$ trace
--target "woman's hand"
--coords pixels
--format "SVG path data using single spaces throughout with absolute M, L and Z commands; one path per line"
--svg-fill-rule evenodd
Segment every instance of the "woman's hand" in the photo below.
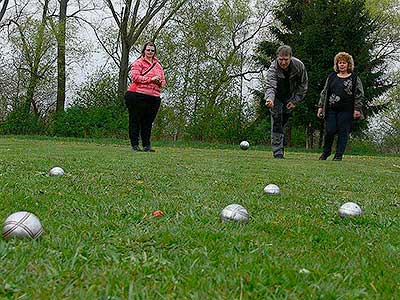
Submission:
M 322 119 L 324 116 L 323 112 L 323 108 L 321 106 L 319 109 L 318 107 L 317 116 L 317 117 Z
M 289 101 L 286 106 L 286 108 L 290 110 L 295 108 L 296 106 L 296 104 L 291 101 Z
M 151 82 L 158 84 L 156 85 L 161 85 L 161 80 L 160 76 L 157 75 L 151 78 Z

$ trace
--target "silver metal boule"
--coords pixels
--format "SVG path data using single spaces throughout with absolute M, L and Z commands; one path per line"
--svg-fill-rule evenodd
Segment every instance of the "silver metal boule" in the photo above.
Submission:
M 338 213 L 341 217 L 351 217 L 360 216 L 362 213 L 362 211 L 359 205 L 353 202 L 348 202 L 344 204 L 339 208 Z
M 247 222 L 248 222 L 249 218 L 249 215 L 247 210 L 242 206 L 238 204 L 231 204 L 227 206 L 221 211 L 220 217 L 221 215 L 221 220 L 225 222 L 226 221 Z
M 63 176 L 64 174 L 64 170 L 60 167 L 54 167 L 49 171 L 49 175 L 52 176 Z
M 264 193 L 266 193 L 272 195 L 280 194 L 280 189 L 277 185 L 273 184 L 268 184 L 264 189 Z
M 248 149 L 250 145 L 249 146 L 249 142 L 245 141 L 243 141 L 240 143 L 240 147 L 242 150 L 246 150 Z
M 33 214 L 29 212 L 23 211 L 19 211 L 21 212 L 16 212 L 7 217 L 3 224 L 2 235 L 4 239 L 17 238 L 27 238 L 36 239 L 42 234 L 43 230 L 42 224 L 38 218 Z

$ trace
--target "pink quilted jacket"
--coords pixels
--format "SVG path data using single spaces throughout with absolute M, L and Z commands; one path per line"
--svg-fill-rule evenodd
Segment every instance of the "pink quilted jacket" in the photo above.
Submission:
M 134 62 L 131 66 L 130 71 L 130 77 L 132 80 L 132 82 L 128 89 L 128 91 L 140 93 L 157 97 L 161 96 L 160 95 L 161 88 L 165 86 L 166 82 L 164 72 L 162 67 L 157 58 L 153 57 L 153 63 L 157 63 L 155 65 L 147 74 L 143 75 L 153 65 L 143 57 L 141 57 Z M 151 82 L 151 78 L 157 75 L 161 77 L 161 85 Z

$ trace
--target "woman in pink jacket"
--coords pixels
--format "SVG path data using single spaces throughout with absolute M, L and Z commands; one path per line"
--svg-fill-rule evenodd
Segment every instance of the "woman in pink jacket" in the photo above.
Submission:
M 152 42 L 147 42 L 143 47 L 141 57 L 134 62 L 130 68 L 130 73 L 131 83 L 125 96 L 125 100 L 129 113 L 129 136 L 133 152 L 142 151 L 139 147 L 139 134 L 142 141 L 143 151 L 148 152 L 155 152 L 151 147 L 150 140 L 152 125 L 159 109 L 161 100 L 160 95 L 161 88 L 165 86 L 166 83 L 163 69 L 156 56 L 156 45 Z

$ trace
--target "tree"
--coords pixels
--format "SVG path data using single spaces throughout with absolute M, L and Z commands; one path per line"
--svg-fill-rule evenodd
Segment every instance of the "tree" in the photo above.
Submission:
M 57 70 L 58 78 L 57 82 L 58 84 L 57 89 L 57 93 L 56 112 L 63 112 L 65 107 L 65 101 L 66 79 L 66 74 L 65 70 L 66 62 L 66 48 L 65 44 L 66 40 L 66 30 L 67 12 L 68 0 L 59 0 L 59 16 L 58 25 L 57 44 Z
M 195 1 L 188 3 L 178 16 L 164 29 L 160 37 L 161 49 L 169 49 L 167 54 L 162 53 L 162 61 L 167 70 L 168 82 L 166 89 L 166 104 L 175 111 L 176 133 L 182 135 L 186 132 L 194 139 L 205 140 L 217 140 L 232 141 L 238 139 L 243 122 L 243 110 L 246 105 L 245 94 L 245 81 L 252 79 L 252 75 L 259 74 L 261 70 L 260 66 L 255 66 L 251 57 L 253 43 L 258 36 L 265 31 L 270 21 L 269 17 L 270 9 L 266 6 L 258 6 L 243 0 L 231 0 L 229 1 Z
M 374 45 L 374 50 L 373 57 L 380 57 L 387 61 L 398 61 L 400 53 L 400 0 L 366 0 L 366 6 L 370 14 L 376 28 L 372 35 L 372 42 Z
M 272 28 L 272 33 L 276 39 L 276 43 L 266 42 L 261 46 L 261 53 L 265 55 L 271 55 L 271 49 L 276 47 L 280 42 L 293 46 L 295 56 L 299 58 L 305 63 L 309 76 L 309 89 L 305 100 L 296 111 L 291 125 L 306 128 L 308 145 L 312 148 L 314 130 L 321 126 L 315 116 L 316 106 L 321 90 L 328 74 L 333 71 L 333 57 L 340 51 L 345 51 L 351 54 L 355 58 L 356 72 L 364 83 L 366 100 L 364 104 L 366 116 L 380 108 L 369 105 L 371 100 L 383 93 L 388 87 L 384 77 L 384 69 L 386 65 L 385 56 L 373 56 L 375 46 L 372 39 L 377 29 L 377 24 L 368 11 L 364 0 L 355 0 L 351 1 L 343 0 L 311 0 L 307 1 L 299 0 L 288 0 L 281 3 L 273 14 L 280 23 Z
M 20 45 L 23 57 L 26 64 L 27 70 L 29 72 L 25 98 L 22 105 L 22 110 L 24 114 L 28 115 L 32 106 L 35 115 L 39 116 L 39 110 L 37 104 L 34 99 L 36 88 L 41 78 L 43 78 L 45 74 L 52 66 L 54 60 L 51 59 L 44 62 L 44 59 L 51 50 L 54 45 L 50 40 L 49 35 L 46 29 L 48 17 L 49 0 L 45 0 L 43 5 L 41 18 L 40 21 L 29 18 L 22 24 L 14 20 L 11 21 L 16 25 L 19 36 L 19 41 L 16 43 Z
M 118 91 L 122 103 L 123 97 L 126 91 L 128 74 L 129 56 L 131 50 L 134 45 L 153 20 L 157 19 L 158 26 L 154 33 L 153 39 L 155 39 L 160 31 L 179 10 L 184 4 L 191 0 L 148 0 L 144 1 L 140 0 L 126 0 L 120 8 L 111 0 L 104 0 L 110 10 L 115 23 L 118 28 L 118 38 L 117 43 L 120 47 L 115 52 L 105 48 L 107 52 L 119 68 Z M 102 43 L 103 47 L 106 44 Z
M 375 101 L 385 104 L 385 108 L 380 111 L 371 118 L 370 117 L 367 135 L 371 140 L 381 148 L 382 152 L 400 153 L 400 77 L 400 72 L 398 71 L 392 74 L 393 79 L 396 83 L 394 87 L 388 92 Z
M 66 72 L 66 55 L 67 51 L 72 49 L 66 49 L 67 33 L 67 19 L 75 19 L 79 21 L 83 19 L 79 15 L 87 12 L 97 10 L 94 4 L 89 2 L 85 3 L 85 1 L 81 0 L 77 0 L 73 3 L 70 2 L 70 0 L 58 0 L 59 6 L 58 23 L 56 23 L 51 20 L 51 25 L 56 38 L 57 44 L 57 90 L 56 113 L 63 112 L 65 108 L 66 96 L 66 83 L 67 79 Z M 75 10 L 69 15 L 67 15 L 67 9 L 70 4 L 75 4 Z M 70 38 L 70 40 L 75 38 Z

